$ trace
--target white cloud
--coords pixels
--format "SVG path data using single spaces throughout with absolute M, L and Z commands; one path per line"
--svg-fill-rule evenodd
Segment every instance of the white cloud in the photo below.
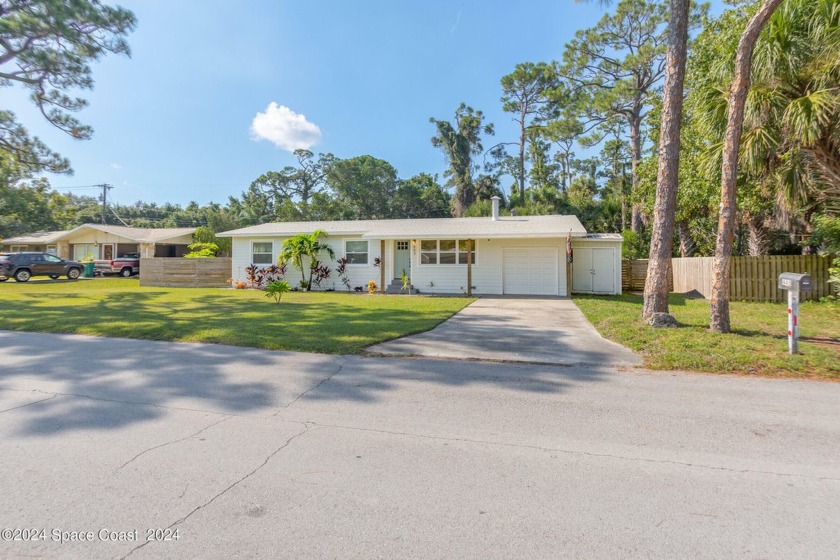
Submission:
M 116 170 L 120 170 L 124 168 L 123 167 L 117 163 L 111 163 L 110 167 Z
M 264 112 L 257 113 L 252 122 L 251 127 L 252 136 L 257 140 L 263 139 L 271 142 L 281 148 L 291 152 L 297 149 L 308 149 L 320 141 L 321 137 L 321 129 L 313 123 L 309 122 L 303 114 L 299 114 L 284 106 L 271 102 Z

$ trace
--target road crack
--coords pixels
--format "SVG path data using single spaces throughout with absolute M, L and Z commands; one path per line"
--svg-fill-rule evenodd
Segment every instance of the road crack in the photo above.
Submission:
M 337 369 L 321 380 L 313 386 L 301 393 L 291 401 L 275 413 L 272 416 L 276 416 L 286 409 L 290 407 L 303 397 L 321 387 L 322 385 L 331 380 L 342 371 L 344 366 L 348 363 L 350 359 L 349 357 L 345 357 L 342 362 L 338 365 Z
M 6 409 L 0 411 L 0 413 L 3 413 L 15 410 L 34 405 L 40 403 L 52 400 L 58 397 L 57 393 L 53 395 L 36 401 L 20 405 Z M 37 391 L 27 391 L 30 392 L 41 392 Z
M 187 514 L 170 524 L 166 529 L 171 529 L 187 520 L 196 513 L 209 506 L 218 499 L 243 482 L 255 474 L 264 467 L 277 455 L 291 444 L 295 440 L 304 435 L 317 425 L 313 423 L 306 423 L 304 429 L 288 439 L 280 446 L 267 456 L 261 464 L 235 481 L 201 505 L 197 506 Z M 127 554 L 121 557 L 122 560 L 129 557 L 136 551 L 147 545 L 150 541 L 146 541 L 130 550 Z
M 226 416 L 206 426 L 194 433 L 184 437 L 157 445 L 144 450 L 137 454 L 129 460 L 116 469 L 118 471 L 122 470 L 124 467 L 133 462 L 146 453 L 193 438 L 199 435 L 209 429 L 231 418 L 231 416 Z

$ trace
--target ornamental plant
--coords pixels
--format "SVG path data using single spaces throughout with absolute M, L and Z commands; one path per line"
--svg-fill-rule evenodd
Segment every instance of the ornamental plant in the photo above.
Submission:
M 292 290 L 287 281 L 282 280 L 270 282 L 266 287 L 265 292 L 266 297 L 270 297 L 274 299 L 276 304 L 280 303 L 283 294 L 284 294 Z
M 375 294 L 378 288 L 377 283 L 373 280 L 372 280 L 368 282 L 368 291 L 371 295 Z
M 312 264 L 316 265 L 312 269 L 312 273 L 311 275 L 312 281 L 316 286 L 320 288 L 322 281 L 328 279 L 331 275 L 332 270 L 328 267 L 316 261 Z
M 337 262 L 336 272 L 338 275 L 340 280 L 347 290 L 347 291 L 351 291 L 351 286 L 350 281 L 347 275 L 347 267 L 349 260 L 345 257 L 341 257 Z

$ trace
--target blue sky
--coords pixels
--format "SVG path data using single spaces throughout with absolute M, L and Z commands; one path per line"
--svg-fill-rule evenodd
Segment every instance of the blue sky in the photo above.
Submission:
M 433 127 L 428 118 L 451 119 L 460 101 L 482 110 L 496 127 L 495 142 L 515 140 L 516 131 L 509 115 L 501 112 L 499 80 L 520 62 L 560 59 L 564 45 L 578 29 L 593 25 L 604 12 L 596 3 L 577 3 L 571 0 L 513 2 L 507 1 L 351 1 L 298 2 L 262 0 L 234 3 L 211 0 L 130 0 L 117 3 L 134 11 L 140 24 L 129 38 L 133 58 L 110 56 L 94 66 L 95 90 L 83 93 L 91 103 L 78 117 L 96 130 L 92 141 L 76 141 L 49 127 L 17 90 L 5 89 L 4 102 L 34 134 L 72 161 L 75 175 L 49 177 L 57 190 L 106 182 L 115 186 L 110 195 L 116 202 L 225 202 L 229 195 L 238 196 L 258 175 L 294 163 L 293 155 L 282 147 L 317 141 L 310 149 L 344 158 L 367 154 L 389 161 L 404 179 L 421 172 L 442 174 L 447 164 L 441 152 L 430 145 Z M 274 141 L 258 138 L 251 129 L 258 112 L 257 129 Z M 97 194 L 94 190 L 74 190 L 80 194 Z

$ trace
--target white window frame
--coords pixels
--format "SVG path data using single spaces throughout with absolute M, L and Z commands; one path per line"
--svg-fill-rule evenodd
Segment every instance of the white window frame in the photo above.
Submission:
M 370 241 L 365 239 L 345 239 L 343 243 L 344 243 L 344 257 L 348 259 L 347 266 L 352 267 L 368 267 L 372 266 L 372 263 L 370 255 Z M 350 263 L 348 256 L 347 258 L 348 253 L 359 254 L 363 252 L 357 251 L 348 252 L 347 247 L 347 242 L 361 242 L 366 243 L 367 247 L 365 254 L 367 254 L 367 263 Z
M 45 252 L 53 255 L 58 256 L 57 245 L 47 245 L 46 248 Z
M 27 245 L 11 245 L 10 247 L 10 251 L 8 252 L 26 252 L 26 251 L 28 247 Z
M 464 267 L 468 266 L 466 262 L 460 263 L 458 255 L 465 252 L 459 250 L 461 242 L 465 242 L 469 239 L 455 238 L 443 238 L 439 239 L 428 239 L 418 240 L 418 265 L 422 267 L 443 267 L 445 268 Z M 441 251 L 440 246 L 441 241 L 455 241 L 455 247 L 456 263 L 441 264 L 440 259 Z M 422 258 L 423 253 L 431 253 L 431 251 L 424 251 L 421 244 L 424 242 L 434 241 L 436 245 L 435 253 L 436 257 L 436 263 L 423 263 Z M 478 266 L 478 240 L 473 238 L 472 257 L 472 267 Z M 445 254 L 451 254 L 451 251 L 444 251 Z
M 274 241 L 251 241 L 251 250 L 250 255 L 251 257 L 250 264 L 257 266 L 271 266 L 274 262 Z M 257 253 L 254 252 L 254 246 L 257 244 L 271 244 L 271 252 L 267 253 L 263 252 Z M 258 263 L 254 261 L 255 254 L 265 255 L 269 253 L 270 257 L 269 262 L 265 263 Z

